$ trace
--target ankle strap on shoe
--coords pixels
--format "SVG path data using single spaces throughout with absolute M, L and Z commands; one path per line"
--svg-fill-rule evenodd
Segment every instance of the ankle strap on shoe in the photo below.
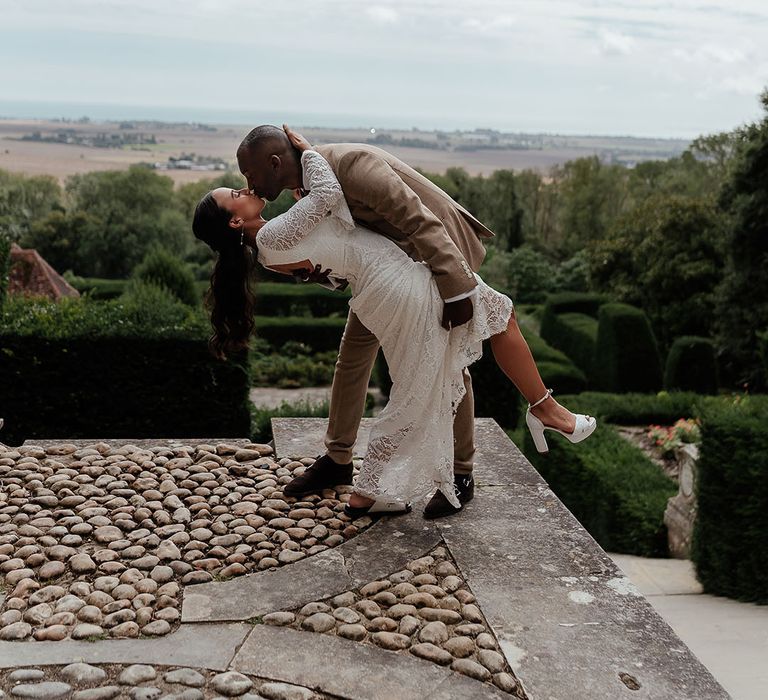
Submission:
M 552 389 L 547 389 L 546 394 L 541 398 L 535 402 L 531 404 L 530 402 L 528 405 L 528 409 L 530 409 L 537 406 L 547 399 L 552 395 L 553 391 Z

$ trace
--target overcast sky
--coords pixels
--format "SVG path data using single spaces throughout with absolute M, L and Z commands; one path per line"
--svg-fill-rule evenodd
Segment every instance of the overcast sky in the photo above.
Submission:
M 0 100 L 122 104 L 128 118 L 138 105 L 206 109 L 218 107 L 280 118 L 284 114 L 337 114 L 341 120 L 384 127 L 396 123 L 424 127 L 484 127 L 534 132 L 623 134 L 689 137 L 733 128 L 761 115 L 757 96 L 768 83 L 768 2 L 764 0 L 674 0 L 660 1 L 545 0 L 511 1 L 483 0 L 279 0 L 0 0 Z

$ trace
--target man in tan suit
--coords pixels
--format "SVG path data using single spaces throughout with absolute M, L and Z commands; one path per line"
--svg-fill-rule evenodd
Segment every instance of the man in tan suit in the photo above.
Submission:
M 367 227 L 392 239 L 413 258 L 428 263 L 445 304 L 442 323 L 446 329 L 468 322 L 473 315 L 472 298 L 477 283 L 472 272 L 478 270 L 486 253 L 480 238 L 490 238 L 494 234 L 433 183 L 406 164 L 379 148 L 362 144 L 331 144 L 315 148 L 329 162 L 339 181 L 353 217 Z M 340 347 L 333 380 L 328 431 L 325 440 L 327 453 L 283 489 L 286 495 L 299 496 L 335 485 L 352 483 L 352 450 L 363 413 L 368 384 L 379 346 L 376 337 L 350 312 Z M 242 142 L 237 152 L 239 167 L 253 192 L 268 199 L 275 199 L 283 189 L 300 189 L 303 183 L 299 155 L 281 129 L 263 125 L 251 131 Z M 472 473 L 474 453 L 474 404 L 470 375 L 465 370 L 464 379 L 467 392 L 457 411 L 454 423 L 454 471 L 457 494 L 462 505 L 475 495 Z M 458 512 L 438 490 L 427 505 L 424 517 L 433 518 Z

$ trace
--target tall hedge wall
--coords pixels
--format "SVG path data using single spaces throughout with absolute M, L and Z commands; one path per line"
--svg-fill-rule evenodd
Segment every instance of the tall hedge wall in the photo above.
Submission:
M 223 363 L 214 359 L 207 350 L 208 327 L 201 314 L 192 314 L 182 323 L 145 327 L 127 314 L 126 307 L 115 302 L 89 302 L 79 299 L 52 302 L 11 299 L 0 314 L 0 414 L 5 420 L 1 441 L 16 445 L 29 438 L 64 438 L 248 436 L 250 422 L 248 397 L 249 381 L 244 352 Z
M 726 406 L 721 403 L 709 402 L 702 411 L 702 440 L 698 465 L 697 497 L 698 507 L 693 536 L 691 556 L 695 564 L 698 577 L 706 592 L 768 605 L 768 481 L 768 401 L 753 401 L 751 397 L 737 406 Z

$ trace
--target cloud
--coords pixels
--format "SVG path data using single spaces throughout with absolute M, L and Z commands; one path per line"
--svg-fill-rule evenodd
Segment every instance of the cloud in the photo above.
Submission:
M 727 65 L 735 64 L 744 62 L 749 59 L 749 54 L 742 49 L 725 47 L 714 45 L 706 45 L 691 49 L 675 49 L 673 52 L 674 57 L 688 63 L 717 63 Z
M 501 15 L 484 19 L 474 17 L 464 20 L 463 26 L 468 29 L 480 33 L 490 33 L 507 29 L 513 26 L 516 22 L 514 18 L 508 15 Z
M 631 36 L 618 32 L 608 30 L 604 30 L 600 32 L 599 52 L 604 55 L 629 55 L 634 50 L 636 42 Z
M 396 23 L 399 19 L 399 15 L 397 11 L 391 7 L 379 6 L 374 6 L 366 9 L 366 12 L 369 17 L 375 21 L 384 24 L 391 24 Z

